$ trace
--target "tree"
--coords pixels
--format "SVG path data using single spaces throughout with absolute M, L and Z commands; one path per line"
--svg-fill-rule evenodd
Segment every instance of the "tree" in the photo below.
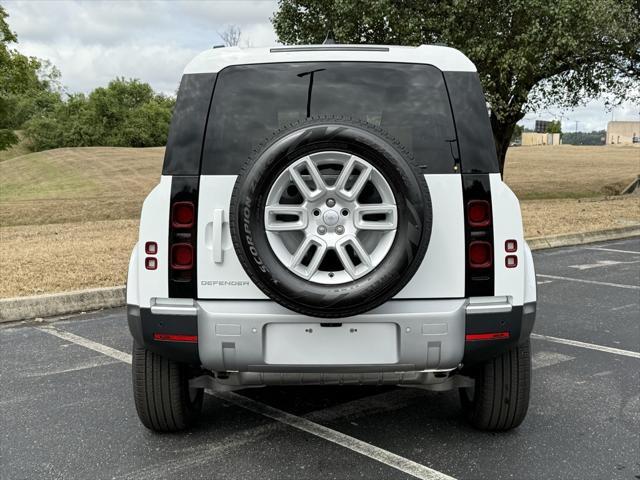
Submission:
M 561 134 L 562 133 L 561 126 L 561 122 L 559 121 L 552 121 L 547 124 L 546 131 L 546 133 L 550 133 L 554 134 L 557 133 Z
M 10 48 L 11 44 L 17 43 L 17 36 L 10 28 L 6 20 L 8 16 L 4 8 L 0 5 L 0 150 L 5 150 L 19 141 L 15 130 L 21 128 L 27 120 L 39 113 L 52 110 L 61 100 L 60 94 L 61 88 L 59 81 L 60 73 L 50 62 L 22 55 L 14 49 Z
M 121 146 L 138 147 L 161 146 L 166 144 L 171 116 L 175 100 L 154 92 L 150 85 L 134 79 L 117 78 L 104 87 L 97 88 L 87 96 L 83 94 L 73 94 L 50 111 L 33 117 L 26 124 L 25 135 L 34 151 L 63 147 L 90 146 Z
M 515 125 L 514 128 L 511 138 L 511 142 L 513 142 L 521 138 L 524 130 L 523 126 L 519 125 Z
M 551 104 L 572 107 L 608 93 L 613 104 L 638 95 L 637 83 L 640 77 L 640 3 L 635 0 L 495 0 L 427 0 L 423 1 L 401 0 L 279 0 L 279 7 L 272 19 L 279 40 L 286 44 L 321 43 L 331 30 L 337 43 L 356 43 L 416 45 L 430 43 L 443 43 L 461 50 L 476 64 L 490 110 L 490 120 L 502 171 L 507 151 L 516 123 L 527 113 Z
M 562 138 L 563 144 L 572 145 L 602 145 L 605 143 L 606 135 L 606 130 L 599 130 L 601 131 L 583 132 L 568 132 L 564 133 Z
M 218 34 L 222 39 L 226 46 L 238 46 L 242 32 L 240 27 L 236 25 L 228 25 L 223 32 L 218 32 Z

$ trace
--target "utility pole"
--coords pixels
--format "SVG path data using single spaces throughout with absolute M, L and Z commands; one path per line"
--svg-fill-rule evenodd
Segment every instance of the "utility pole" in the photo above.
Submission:
M 578 125 L 579 121 L 575 121 L 575 131 L 576 135 L 578 131 Z

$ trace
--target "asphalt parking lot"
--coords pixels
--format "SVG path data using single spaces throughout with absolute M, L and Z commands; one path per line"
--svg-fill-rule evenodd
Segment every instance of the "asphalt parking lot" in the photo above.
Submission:
M 187 433 L 157 436 L 140 425 L 133 406 L 129 365 L 131 344 L 123 309 L 114 309 L 53 322 L 7 325 L 0 329 L 0 382 L 0 478 L 5 479 L 62 478 L 139 479 L 174 478 L 301 479 L 400 478 L 519 479 L 640 479 L 640 313 L 639 308 L 640 238 L 543 251 L 534 254 L 538 277 L 538 315 L 533 342 L 534 365 L 532 399 L 528 416 L 520 429 L 499 435 L 474 431 L 461 419 L 456 392 L 437 393 L 403 388 L 310 387 L 262 388 L 206 398 L 202 423 Z

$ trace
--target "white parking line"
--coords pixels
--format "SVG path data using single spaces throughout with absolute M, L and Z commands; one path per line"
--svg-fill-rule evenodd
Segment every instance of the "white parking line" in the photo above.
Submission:
M 616 307 L 609 309 L 612 311 L 616 311 L 629 308 L 638 306 L 638 303 L 630 303 L 632 304 L 628 304 L 621 306 Z
M 548 278 L 557 280 L 561 280 L 577 282 L 581 283 L 592 284 L 622 288 L 629 289 L 640 290 L 640 286 L 623 284 L 612 283 L 581 279 L 560 276 L 541 274 L 536 274 L 536 277 L 544 278 Z
M 640 263 L 640 260 L 628 261 L 606 260 L 597 260 L 596 263 L 584 264 L 573 265 L 569 265 L 569 268 L 572 268 L 580 270 L 587 270 L 589 269 L 605 267 L 622 264 L 629 264 Z
M 236 405 L 298 429 L 314 435 L 378 461 L 417 478 L 423 479 L 444 480 L 454 478 L 423 465 L 337 431 L 303 418 L 291 414 L 232 392 L 215 392 L 216 396 Z
M 640 352 L 625 350 L 594 344 L 573 340 L 567 339 L 532 333 L 531 338 L 544 340 L 556 343 L 594 350 L 640 359 Z
M 85 338 L 66 331 L 60 330 L 52 326 L 40 326 L 35 328 L 39 330 L 68 341 L 100 353 L 125 363 L 131 364 L 131 355 Z
M 220 393 L 216 392 L 216 396 L 245 409 L 249 410 L 287 425 L 319 437 L 420 479 L 427 480 L 455 480 L 454 478 L 438 471 L 373 445 L 311 421 L 283 411 L 235 393 L 229 392 Z M 34 328 L 100 353 L 125 363 L 131 364 L 131 355 L 77 335 L 65 331 L 59 330 L 52 326 L 39 326 Z
M 631 238 L 621 239 L 616 241 L 608 242 L 602 246 L 605 247 L 609 247 L 615 245 L 628 245 L 632 243 L 636 244 L 636 241 L 640 238 L 636 237 L 629 237 Z M 596 248 L 598 247 L 593 247 Z
M 554 352 L 544 351 L 539 351 L 534 354 L 532 358 L 532 369 L 534 370 L 551 366 L 568 361 L 576 359 L 574 357 Z
M 44 371 L 40 369 L 34 372 L 22 372 L 19 376 L 24 378 L 41 377 L 76 372 L 115 364 L 120 362 L 106 358 L 103 356 L 97 356 L 97 357 L 87 362 L 83 362 L 72 367 L 61 369 L 54 368 Z
M 600 247 L 588 247 L 587 250 L 604 251 L 614 252 L 621 253 L 626 253 L 640 255 L 640 252 L 636 251 L 632 251 L 619 249 L 615 249 Z

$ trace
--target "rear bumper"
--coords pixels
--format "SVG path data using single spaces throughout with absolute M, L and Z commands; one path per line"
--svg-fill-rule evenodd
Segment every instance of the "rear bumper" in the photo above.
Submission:
M 196 301 L 188 299 L 156 299 L 150 308 L 128 307 L 129 328 L 138 343 L 166 357 L 217 372 L 306 373 L 362 373 L 448 371 L 458 368 L 460 364 L 473 365 L 498 355 L 529 336 L 535 317 L 535 303 L 513 307 L 506 296 L 484 298 L 427 300 L 392 300 L 366 314 L 330 321 L 301 315 L 286 309 L 271 301 Z
M 265 372 L 367 372 L 445 370 L 456 368 L 463 356 L 465 300 L 439 300 L 435 301 L 399 301 L 389 302 L 368 313 L 344 319 L 340 322 L 322 323 L 324 319 L 306 317 L 290 311 L 271 301 L 244 302 L 199 302 L 198 322 L 200 358 L 203 365 L 213 370 Z

